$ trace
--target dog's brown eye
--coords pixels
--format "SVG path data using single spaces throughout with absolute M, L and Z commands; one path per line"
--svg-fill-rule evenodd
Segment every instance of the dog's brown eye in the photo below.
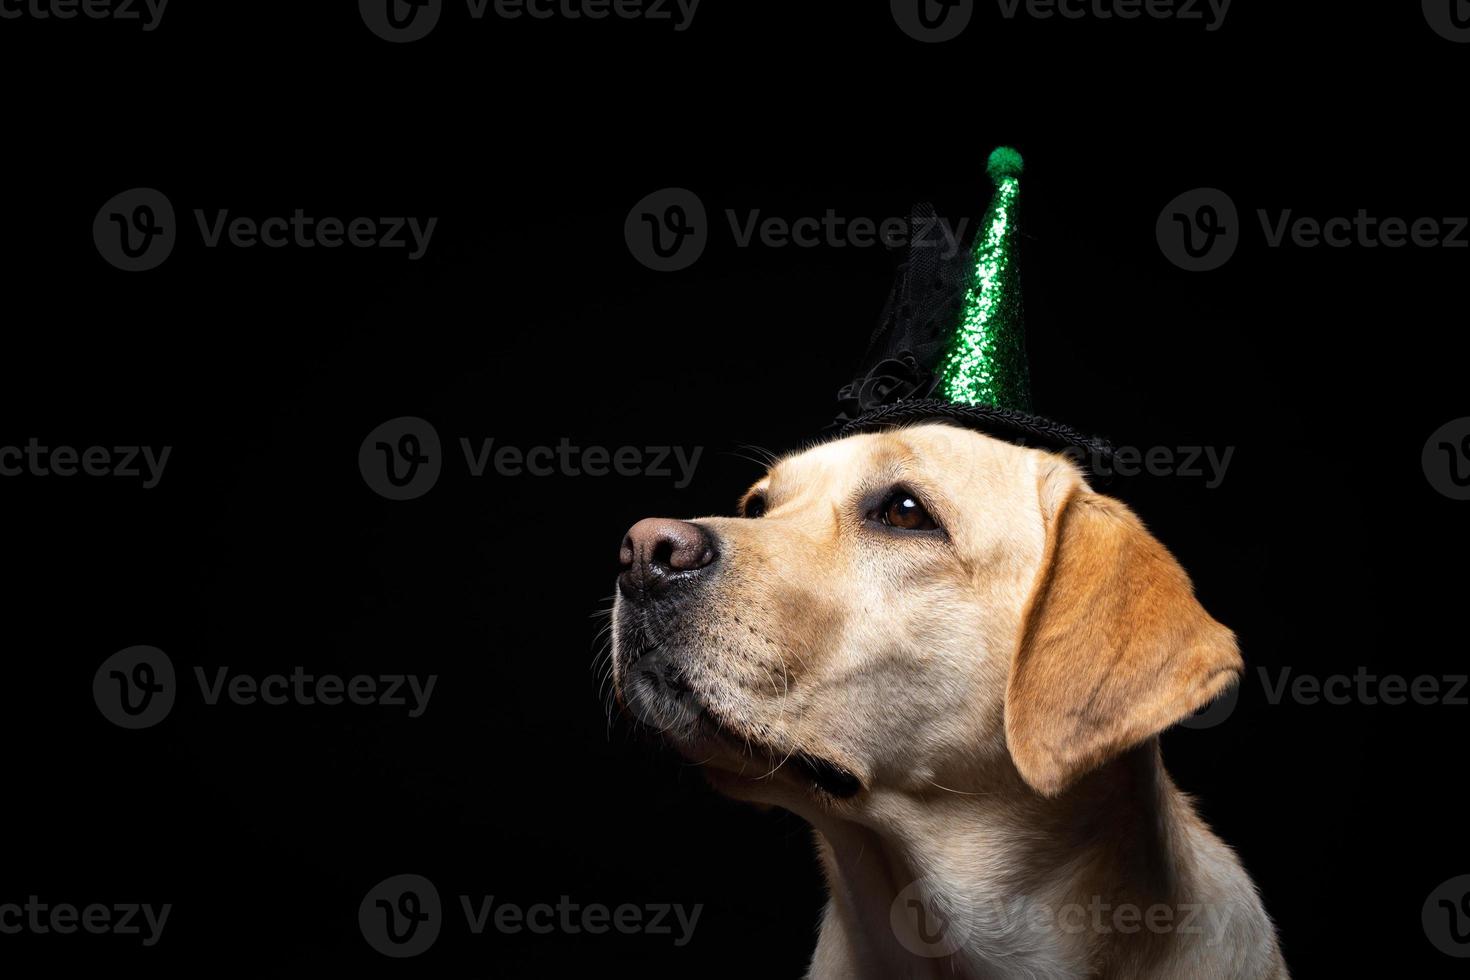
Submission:
M 754 519 L 764 515 L 767 508 L 766 498 L 761 494 L 754 494 L 747 498 L 742 507 L 742 513 L 744 517 Z
M 899 491 L 891 496 L 885 504 L 881 515 L 883 524 L 899 529 L 913 531 L 933 529 L 938 525 L 913 495 L 905 491 Z

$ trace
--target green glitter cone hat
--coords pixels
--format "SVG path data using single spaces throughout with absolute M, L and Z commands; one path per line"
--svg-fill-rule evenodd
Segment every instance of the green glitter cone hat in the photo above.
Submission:
M 986 168 L 996 190 L 969 252 L 943 256 L 943 236 L 923 233 L 939 226 L 931 204 L 914 206 L 908 260 L 901 266 L 860 375 L 839 392 L 840 411 L 834 424 L 840 435 L 923 421 L 942 421 L 974 428 L 1006 440 L 1079 455 L 1084 466 L 1108 459 L 1112 451 L 1107 442 L 1032 413 L 1020 284 L 1018 218 L 1023 160 L 1016 150 L 1004 146 L 990 153 Z

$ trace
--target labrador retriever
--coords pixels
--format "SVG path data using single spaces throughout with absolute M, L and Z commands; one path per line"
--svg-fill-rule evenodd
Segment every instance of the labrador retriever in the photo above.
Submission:
M 1237 856 L 1208 829 L 1162 767 L 1157 735 L 1224 692 L 1243 670 L 1234 635 L 1204 612 L 1183 569 L 1125 506 L 1092 490 L 1067 458 L 943 424 L 922 424 L 831 441 L 778 461 L 742 498 L 739 518 L 639 521 L 624 539 L 613 619 L 613 679 L 617 700 L 633 717 L 658 730 L 728 796 L 786 808 L 811 822 L 829 890 L 810 978 L 1287 978 L 1273 925 Z

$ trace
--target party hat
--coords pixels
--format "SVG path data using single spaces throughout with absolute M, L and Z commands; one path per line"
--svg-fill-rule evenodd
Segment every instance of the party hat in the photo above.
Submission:
M 864 371 L 839 392 L 840 412 L 834 424 L 840 435 L 921 421 L 944 421 L 977 429 L 1010 441 L 1069 453 L 1089 468 L 1110 458 L 1112 451 L 1107 441 L 1031 413 L 1030 379 L 1026 356 L 1020 276 L 1019 202 L 1023 160 L 1015 148 L 1001 147 L 989 154 L 987 172 L 994 185 L 993 197 L 969 251 L 945 256 L 932 235 L 916 234 L 910 241 L 908 259 L 900 268 L 878 327 L 872 337 Z M 938 222 L 932 205 L 919 204 L 912 211 L 912 229 L 933 229 Z
M 971 258 L 970 282 L 964 297 L 962 316 L 942 367 L 939 388 L 949 402 L 1030 410 L 1028 367 L 1025 352 L 1017 237 L 1018 204 L 1023 163 L 1018 152 L 1002 146 L 991 153 L 986 170 L 995 184 L 995 192 L 978 234 Z

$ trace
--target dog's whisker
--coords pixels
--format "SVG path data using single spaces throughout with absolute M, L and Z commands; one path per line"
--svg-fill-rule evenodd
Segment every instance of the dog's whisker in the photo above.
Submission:
M 794 745 L 787 751 L 787 753 L 763 778 L 768 779 L 774 777 L 775 773 L 781 769 L 794 755 L 797 750 Z
M 770 450 L 753 444 L 739 444 L 737 448 L 748 452 L 755 453 L 757 458 L 743 457 L 765 468 L 769 468 L 775 465 L 779 460 L 779 456 Z M 731 451 L 730 455 L 738 455 Z
M 732 451 L 725 451 L 723 455 L 731 456 L 752 464 L 763 469 L 768 468 L 768 464 L 761 460 L 744 454 Z
M 978 797 L 983 796 L 991 796 L 996 794 L 989 792 L 975 792 L 955 790 L 941 785 L 929 778 L 927 782 L 932 786 L 937 789 L 957 795 Z

